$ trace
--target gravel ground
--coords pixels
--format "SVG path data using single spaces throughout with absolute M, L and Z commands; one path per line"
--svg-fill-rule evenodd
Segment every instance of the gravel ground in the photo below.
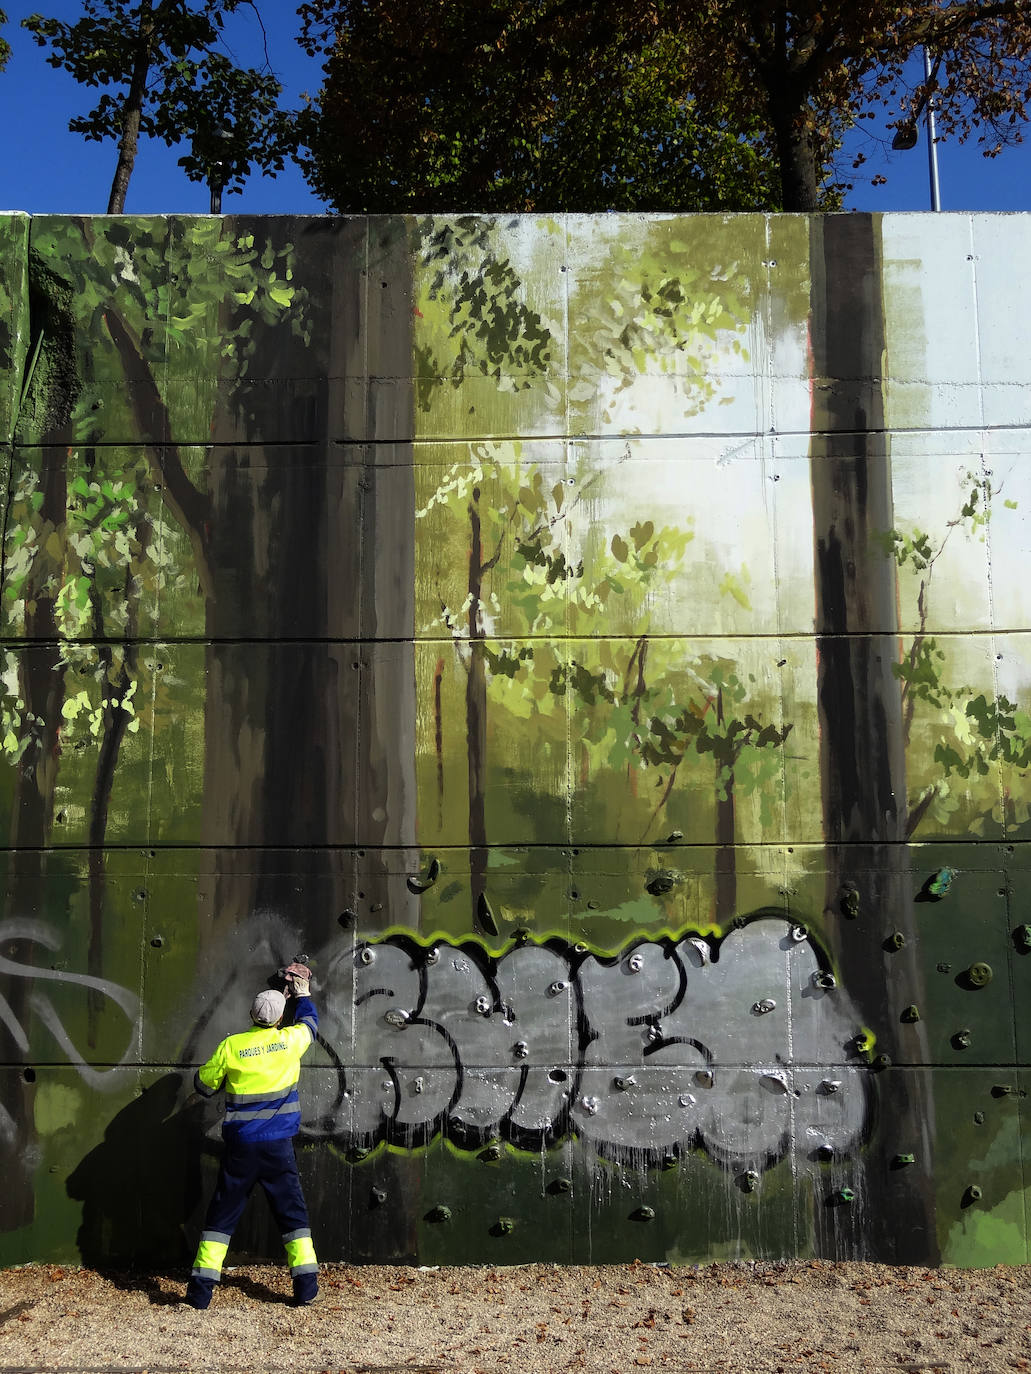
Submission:
M 181 1303 L 185 1274 L 125 1275 L 49 1265 L 32 1265 L 0 1271 L 0 1371 L 254 1371 L 327 1371 L 331 1374 L 558 1374 L 562 1371 L 621 1374 L 643 1368 L 764 1374 L 839 1371 L 1031 1371 L 1031 1268 L 1003 1266 L 979 1270 L 929 1270 L 860 1264 L 813 1263 L 731 1264 L 674 1269 L 638 1264 L 592 1268 L 539 1265 L 492 1269 L 322 1266 L 320 1299 L 304 1310 L 289 1306 L 289 1281 L 282 1267 L 256 1266 L 229 1270 L 210 1310 L 199 1314 Z

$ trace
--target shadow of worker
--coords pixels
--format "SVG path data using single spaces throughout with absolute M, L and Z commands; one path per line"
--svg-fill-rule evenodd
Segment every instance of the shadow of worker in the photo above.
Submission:
M 67 1196 L 83 1203 L 82 1222 L 76 1238 L 83 1264 L 92 1268 L 134 1270 L 189 1265 L 193 1254 L 184 1229 L 199 1205 L 202 1185 L 200 1157 L 204 1125 L 203 1102 L 185 1108 L 181 1104 L 182 1074 L 168 1073 L 153 1083 L 111 1120 L 102 1142 L 84 1157 L 66 1181 Z

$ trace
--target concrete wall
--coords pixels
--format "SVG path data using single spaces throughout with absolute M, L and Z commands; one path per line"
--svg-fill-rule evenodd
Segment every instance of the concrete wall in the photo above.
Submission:
M 251 994 L 297 954 L 312 962 L 323 1031 L 303 1070 L 300 1156 L 321 1257 L 435 1263 L 806 1256 L 978 1264 L 1028 1260 L 1022 1132 L 1027 1109 L 1031 717 L 1031 388 L 1028 384 L 1031 220 L 1018 216 L 349 219 L 60 218 L 0 217 L 0 439 L 4 447 L 0 809 L 5 877 L 0 936 L 0 1263 L 49 1258 L 165 1264 L 189 1258 L 217 1157 L 218 1113 L 185 1104 L 194 1067 L 245 1018 Z M 236 1254 L 278 1253 L 262 1203 L 239 1229 Z

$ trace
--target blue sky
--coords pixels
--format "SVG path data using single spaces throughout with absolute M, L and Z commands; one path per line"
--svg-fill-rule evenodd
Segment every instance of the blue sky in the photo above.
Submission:
M 49 16 L 72 20 L 81 12 L 74 0 L 0 0 L 10 20 L 4 32 L 14 51 L 0 78 L 0 126 L 6 130 L 6 153 L 0 171 L 0 208 L 38 213 L 103 213 L 116 160 L 113 143 L 90 143 L 67 130 L 68 118 L 89 108 L 98 93 L 79 87 L 68 74 L 47 66 L 44 53 L 18 25 L 21 18 L 37 10 Z M 942 144 L 938 148 L 943 210 L 1031 211 L 1031 140 L 989 161 L 972 145 Z M 893 154 L 880 144 L 864 140 L 867 177 L 880 173 L 888 177 L 887 186 L 873 187 L 859 179 L 846 205 L 859 210 L 925 210 L 929 208 L 927 151 L 923 136 L 912 152 Z M 208 189 L 188 181 L 176 163 L 180 151 L 143 140 L 125 207 L 129 213 L 206 213 L 209 207 Z M 297 29 L 296 0 L 259 0 L 273 70 L 285 86 L 287 103 L 298 104 L 302 91 L 316 91 L 321 81 L 320 62 L 306 57 L 293 39 Z M 225 196 L 225 212 L 319 214 L 328 209 L 311 191 L 297 166 L 290 165 L 275 179 L 253 175 L 240 195 Z M 253 10 L 246 5 L 227 21 L 228 46 L 242 65 L 264 64 L 264 41 Z

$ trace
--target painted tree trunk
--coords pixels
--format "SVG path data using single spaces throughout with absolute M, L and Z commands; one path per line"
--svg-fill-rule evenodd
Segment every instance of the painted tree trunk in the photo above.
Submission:
M 470 880 L 471 920 L 474 929 L 483 910 L 486 891 L 487 847 L 485 781 L 487 757 L 487 685 L 481 603 L 484 565 L 481 526 L 479 511 L 480 489 L 474 488 L 468 510 L 470 521 L 470 542 L 468 588 L 469 603 L 468 618 L 469 653 L 465 696 L 467 763 L 468 825 Z
M 30 438 L 39 443 L 40 545 L 24 591 L 25 611 L 25 643 L 19 655 L 19 686 L 29 742 L 17 765 L 10 837 L 11 861 L 4 909 L 11 918 L 38 919 L 45 914 L 49 862 L 46 848 L 51 839 L 59 755 L 65 670 L 59 643 L 55 601 L 60 555 L 52 552 L 51 539 L 62 540 L 67 512 L 67 482 L 64 449 L 46 441 L 68 418 L 79 389 L 74 367 L 68 364 L 74 351 L 66 288 L 51 270 L 29 255 L 27 279 L 32 330 L 36 340 L 37 358 L 21 420 Z M 32 1155 L 36 1144 L 31 1082 L 23 1076 L 7 1111 L 3 1143 L 9 1151 L 7 1187 L 0 1191 L 0 1229 L 8 1230 L 27 1224 L 33 1217 Z M 28 1035 L 28 978 L 4 979 L 3 994 L 15 1020 Z M 17 962 L 32 964 L 37 949 L 30 941 L 7 941 L 2 953 Z
M 891 930 L 912 931 L 913 908 L 907 846 L 904 731 L 900 684 L 894 672 L 898 651 L 895 564 L 876 547 L 874 534 L 892 528 L 891 464 L 887 449 L 881 387 L 883 325 L 877 221 L 868 215 L 814 219 L 811 229 L 813 411 L 811 473 L 816 579 L 816 639 L 824 835 L 827 845 L 826 913 L 829 932 L 843 981 L 865 1024 L 877 1031 L 876 1054 L 896 1060 L 902 1032 L 910 1049 L 923 1027 L 899 1026 L 902 1007 L 920 1001 L 920 975 L 910 939 L 905 950 L 888 954 L 883 946 Z M 866 1257 L 889 1263 L 931 1263 L 937 1251 L 933 1189 L 933 1108 L 929 1077 L 924 1070 L 887 1067 L 875 1077 L 878 1125 L 866 1151 L 862 1225 Z M 821 1242 L 827 1254 L 856 1254 L 861 1244 L 847 1209 L 823 1209 Z M 895 1153 L 915 1153 L 920 1167 L 906 1171 L 904 1184 L 889 1165 Z M 859 890 L 859 915 L 851 920 L 840 898 L 847 883 Z
M 728 741 L 732 758 L 724 762 L 715 759 L 716 775 L 715 803 L 716 813 L 715 839 L 716 843 L 716 923 L 725 928 L 736 914 L 737 895 L 735 838 L 736 832 L 733 749 L 733 744 Z M 718 734 L 722 737 L 725 724 L 723 694 L 720 688 L 716 700 L 716 715 Z

